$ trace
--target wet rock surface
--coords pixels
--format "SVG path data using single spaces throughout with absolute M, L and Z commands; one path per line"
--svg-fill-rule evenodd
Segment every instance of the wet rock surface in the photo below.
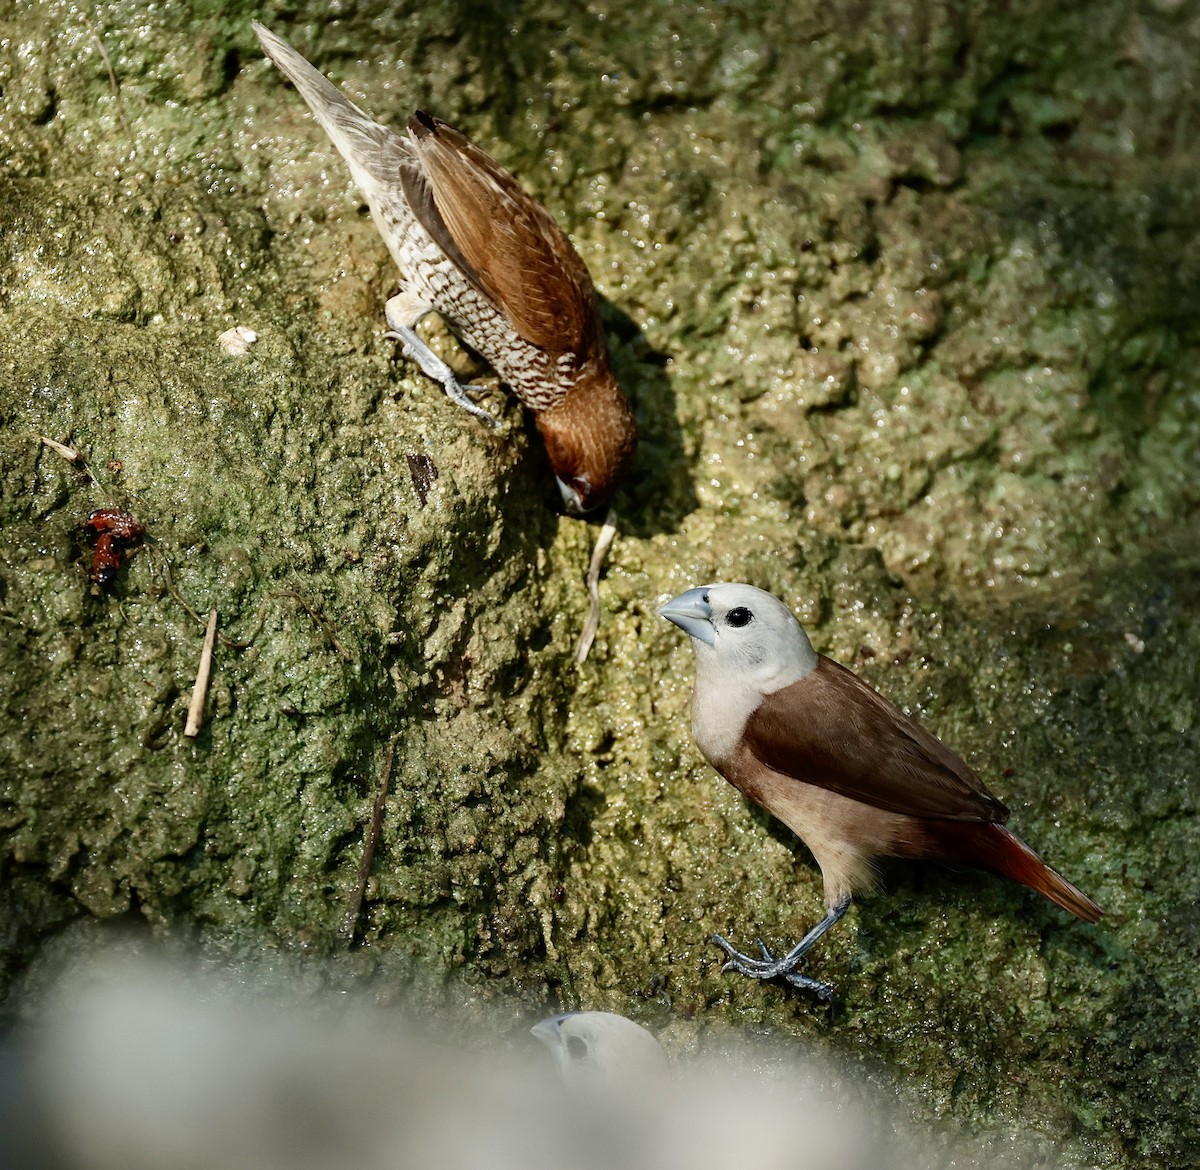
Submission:
M 1195 1070 L 1197 714 L 1198 312 L 1197 26 L 1187 6 L 844 4 L 733 7 L 531 8 L 483 20 L 457 5 L 206 13 L 192 6 L 17 4 L 0 27 L 0 698 L 0 930 L 11 1013 L 46 955 L 116 922 L 236 959 L 275 953 L 333 983 L 506 1018 L 562 1005 L 623 1011 L 655 1025 L 678 1054 L 719 1026 L 765 1031 L 831 1055 L 895 1090 L 911 1115 L 1072 1165 L 1187 1166 L 1199 1134 L 1187 1102 Z M 531 424 L 435 321 L 426 333 L 506 422 L 485 432 L 382 339 L 382 306 L 398 278 L 337 154 L 254 45 L 251 16 L 277 28 L 377 118 L 397 128 L 417 106 L 456 123 L 519 175 L 559 217 L 596 276 L 619 374 L 637 405 L 643 440 L 602 591 L 605 617 L 589 663 L 571 667 L 592 528 L 555 514 L 556 491 Z M 654 609 L 681 588 L 714 579 L 746 579 L 785 598 L 823 651 L 856 669 L 965 755 L 1013 812 L 1012 827 L 1110 912 L 1088 928 L 997 878 L 896 865 L 811 959 L 839 991 L 831 1012 L 783 989 L 721 977 L 710 931 L 789 944 L 817 917 L 820 884 L 801 845 L 707 769 L 687 734 L 692 653 Z M 149 534 L 107 594 L 90 584 L 79 525 L 95 507 L 133 512 Z M 394 754 L 381 838 L 351 951 L 342 930 L 389 745 Z M 232 643 L 218 646 L 206 726 L 195 742 L 181 734 L 209 608 Z M 240 357 L 217 340 L 238 324 L 259 336 Z M 71 464 L 39 435 L 80 451 Z

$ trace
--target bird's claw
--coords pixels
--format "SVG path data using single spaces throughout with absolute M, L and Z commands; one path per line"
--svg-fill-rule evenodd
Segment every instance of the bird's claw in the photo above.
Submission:
M 755 941 L 764 958 L 758 959 L 739 951 L 730 941 L 718 934 L 713 934 L 709 939 L 725 952 L 728 960 L 721 966 L 722 973 L 734 972 L 759 980 L 783 979 L 791 986 L 808 990 L 824 1001 L 832 1000 L 833 989 L 830 984 L 794 970 L 803 955 L 798 956 L 789 963 L 788 959 L 777 960 L 761 939 Z
M 763 959 L 756 959 L 740 951 L 720 934 L 713 934 L 710 939 L 726 952 L 728 960 L 722 967 L 723 972 L 734 971 L 758 979 L 769 979 L 788 974 L 789 968 L 775 958 L 762 942 L 758 939 L 758 945 L 763 954 Z
M 808 990 L 814 993 L 818 999 L 828 1002 L 833 999 L 833 989 L 832 985 L 823 981 L 810 977 L 798 972 L 792 971 L 783 976 L 791 986 Z
M 472 402 L 466 394 L 467 389 L 483 390 L 487 387 L 461 386 L 448 366 L 426 347 L 419 347 L 419 343 L 414 343 L 414 337 L 390 328 L 383 335 L 385 339 L 400 342 L 403 357 L 417 363 L 426 375 L 440 382 L 449 398 L 490 428 L 497 428 L 500 424 L 499 420 L 484 408 Z
M 462 395 L 461 398 L 447 390 L 450 395 L 456 402 L 490 428 L 498 428 L 501 421 L 485 409 L 471 402 L 466 398 L 465 389 L 482 389 L 486 387 L 477 387 L 470 385 L 464 388 L 455 383 Z

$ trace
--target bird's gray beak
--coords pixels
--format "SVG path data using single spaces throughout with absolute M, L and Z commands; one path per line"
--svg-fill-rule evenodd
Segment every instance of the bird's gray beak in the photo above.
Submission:
M 550 1050 L 554 1058 L 557 1069 L 560 1074 L 564 1072 L 566 1064 L 566 1051 L 560 1033 L 560 1022 L 572 1013 L 564 1013 L 541 1020 L 531 1027 L 529 1032 Z
M 659 615 L 683 629 L 688 635 L 710 646 L 715 645 L 716 633 L 712 621 L 712 611 L 708 601 L 708 590 L 704 587 L 697 587 L 680 594 L 665 605 L 658 611 Z

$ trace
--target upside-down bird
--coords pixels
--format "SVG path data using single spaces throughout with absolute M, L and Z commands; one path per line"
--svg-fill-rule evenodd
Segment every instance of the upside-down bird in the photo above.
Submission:
M 518 181 L 457 129 L 421 110 L 407 120 L 408 137 L 394 133 L 365 114 L 285 41 L 256 22 L 253 27 L 266 54 L 294 84 L 346 162 L 403 277 L 400 291 L 385 304 L 389 333 L 430 378 L 440 382 L 451 399 L 492 426 L 496 420 L 468 397 L 452 371 L 421 339 L 414 328 L 430 311 L 440 312 L 460 338 L 484 357 L 534 416 L 568 512 L 580 516 L 604 504 L 632 462 L 636 446 L 635 414 L 612 372 L 592 281 L 584 262 L 550 214 Z
M 845 914 L 853 895 L 874 885 L 872 859 L 883 856 L 936 860 L 993 870 L 1035 890 L 1087 923 L 1098 921 L 1103 911 L 1003 826 L 1009 812 L 963 760 L 848 669 L 817 653 L 796 618 L 776 597 L 752 586 L 728 583 L 692 588 L 669 602 L 658 612 L 690 635 L 697 656 L 692 708 L 692 731 L 703 756 L 736 788 L 782 821 L 802 839 L 818 863 L 824 882 L 825 917 L 784 957 L 776 959 L 760 941 L 761 956 L 745 955 L 719 934 L 712 938 L 729 956 L 724 968 L 760 979 L 781 978 L 829 999 L 831 987 L 795 969 L 813 944 Z

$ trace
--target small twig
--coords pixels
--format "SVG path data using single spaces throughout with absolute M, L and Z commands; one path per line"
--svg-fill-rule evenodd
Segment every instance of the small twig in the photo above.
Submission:
M 43 448 L 49 449 L 67 461 L 93 483 L 99 484 L 100 480 L 92 470 L 78 449 L 40 434 L 34 434 L 39 444 L 37 455 L 34 462 L 34 477 L 32 490 L 36 493 L 38 489 L 38 470 L 41 454 Z
M 273 591 L 267 594 L 267 598 L 287 597 L 296 600 L 320 629 L 330 645 L 342 658 L 347 659 L 351 657 L 349 653 L 337 638 L 331 623 L 326 619 L 299 593 L 290 589 L 283 589 Z
M 218 614 L 215 608 L 210 610 L 205 637 L 184 731 L 184 737 L 194 738 L 199 735 L 203 722 L 203 718 L 209 685 Z
M 205 626 L 206 622 L 188 603 L 178 591 L 174 583 L 168 559 L 164 554 L 160 562 L 164 583 L 169 594 L 199 626 Z M 227 648 L 239 650 L 247 649 L 253 644 L 265 621 L 265 616 L 271 595 L 268 594 L 261 602 L 256 616 L 256 623 L 253 633 L 248 640 L 238 641 L 230 638 L 218 631 L 217 640 Z
M 136 141 L 125 115 L 121 91 L 114 67 L 102 40 L 86 13 L 81 13 L 82 19 L 98 49 L 107 71 L 115 103 L 118 120 L 130 141 L 131 155 L 136 156 Z
M 162 557 L 162 582 L 167 588 L 167 592 L 187 611 L 187 615 L 198 625 L 206 625 L 205 621 L 182 597 L 176 588 L 174 579 L 170 573 L 170 565 L 166 557 Z M 227 642 L 226 637 L 220 635 L 222 642 Z
M 605 560 L 617 533 L 615 509 L 610 508 L 596 541 L 586 579 L 586 583 L 590 598 L 589 612 L 576 646 L 574 661 L 576 666 L 580 666 L 586 661 L 599 627 L 600 617 L 599 576 Z
M 397 737 L 393 736 L 388 743 L 372 813 L 372 818 L 364 839 L 363 853 L 356 876 L 355 884 L 348 902 L 341 932 L 342 941 L 348 948 L 353 942 L 366 887 L 381 831 L 390 781 Z
M 43 435 L 37 435 L 40 442 L 73 464 L 79 460 L 79 451 Z
M 246 639 L 236 640 L 219 636 L 224 644 L 229 648 L 239 650 L 245 650 L 251 648 L 262 630 L 265 623 L 265 619 L 273 594 L 268 593 L 261 600 L 256 614 L 254 627 L 250 635 Z
M 344 659 L 349 659 L 351 655 L 337 638 L 332 624 L 319 613 L 300 593 L 290 589 L 269 591 L 259 604 L 251 634 L 245 639 L 235 640 L 218 631 L 217 640 L 225 647 L 237 650 L 249 649 L 262 631 L 270 601 L 277 598 L 290 598 L 296 600 L 319 628 L 330 646 Z M 175 586 L 168 559 L 163 555 L 161 561 L 161 567 L 164 583 L 170 596 L 181 606 L 197 625 L 204 626 L 206 622 L 183 597 Z

